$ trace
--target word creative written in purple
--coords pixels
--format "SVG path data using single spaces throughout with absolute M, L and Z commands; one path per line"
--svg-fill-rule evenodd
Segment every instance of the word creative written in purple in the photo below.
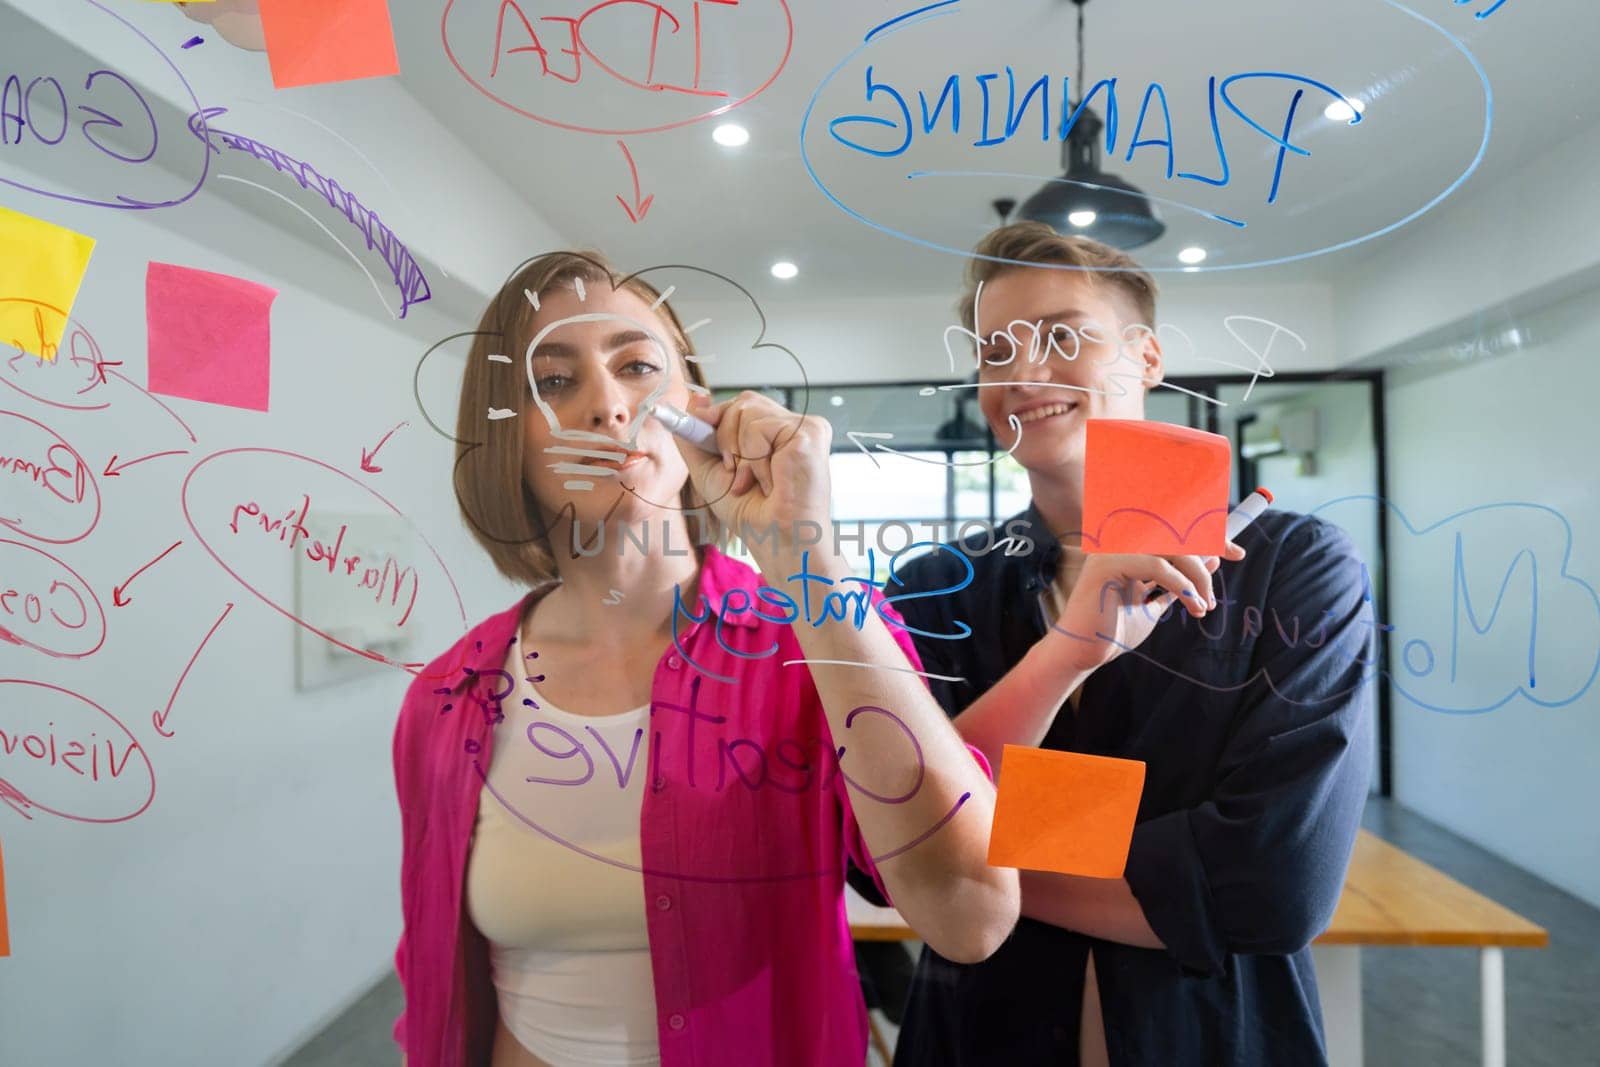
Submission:
M 222 152 L 209 138 L 214 133 L 227 148 L 243 152 L 272 165 L 277 171 L 288 174 L 304 188 L 312 188 L 361 231 L 369 249 L 376 249 L 387 264 L 402 298 L 400 317 L 404 318 L 410 306 L 431 299 L 431 288 L 412 254 L 379 217 L 336 181 L 320 174 L 312 165 L 295 159 L 273 148 L 243 136 L 210 127 L 209 121 L 226 113 L 226 108 L 210 108 L 189 117 L 189 130 L 216 153 Z

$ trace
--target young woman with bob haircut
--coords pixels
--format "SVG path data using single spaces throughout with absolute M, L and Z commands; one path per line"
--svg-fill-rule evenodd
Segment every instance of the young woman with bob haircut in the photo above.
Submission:
M 400 711 L 393 750 L 403 829 L 403 933 L 396 957 L 407 1001 L 394 1033 L 411 1067 L 574 1067 L 603 1064 L 812 1066 L 864 1062 L 867 1027 L 842 897 L 847 863 L 868 872 L 925 940 L 948 958 L 977 962 L 997 949 L 1019 915 L 1017 872 L 985 863 L 994 794 L 985 759 L 963 744 L 919 675 L 920 661 L 893 607 L 871 590 L 872 611 L 815 611 L 828 588 L 865 593 L 830 543 L 806 544 L 796 531 L 830 527 L 829 424 L 751 392 L 712 406 L 686 333 L 662 293 L 638 278 L 620 278 L 595 256 L 557 252 L 523 264 L 488 307 L 467 358 L 459 410 L 456 491 L 472 532 L 501 572 L 531 589 L 513 607 L 478 624 L 415 679 Z M 642 410 L 658 398 L 715 425 L 717 455 L 681 442 Z M 774 531 L 750 546 L 756 570 L 709 545 L 721 529 Z

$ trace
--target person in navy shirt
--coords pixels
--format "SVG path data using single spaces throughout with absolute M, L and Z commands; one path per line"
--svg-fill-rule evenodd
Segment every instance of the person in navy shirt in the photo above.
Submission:
M 962 315 L 978 359 L 977 394 L 989 426 L 1027 471 L 1033 502 L 1004 529 L 1027 533 L 991 547 L 988 534 L 942 546 L 897 568 L 887 587 L 915 638 L 934 692 L 965 738 L 998 765 L 1006 743 L 1145 761 L 1146 777 L 1124 876 L 1112 880 L 1023 871 L 1023 920 L 998 952 L 980 964 L 956 964 L 925 948 L 917 967 L 896 1054 L 898 1067 L 1095 1064 L 1195 1067 L 1325 1064 L 1325 1044 L 1309 943 L 1327 926 L 1338 900 L 1367 791 L 1371 765 L 1375 629 L 1365 568 L 1342 530 L 1314 517 L 1270 509 L 1227 547 L 1225 558 L 1084 553 L 1080 534 L 1086 419 L 1143 418 L 1145 393 L 1162 380 L 1162 354 L 1153 330 L 1155 285 L 1129 256 L 1093 241 L 1022 222 L 985 237 L 971 262 Z

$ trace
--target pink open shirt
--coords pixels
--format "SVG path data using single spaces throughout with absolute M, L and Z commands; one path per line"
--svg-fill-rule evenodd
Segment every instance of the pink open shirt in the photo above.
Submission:
M 836 749 L 808 667 L 782 665 L 803 655 L 789 625 L 737 609 L 747 604 L 780 618 L 785 612 L 756 596 L 759 576 L 710 546 L 704 552 L 699 601 L 684 605 L 704 622 L 679 617 L 678 644 L 658 661 L 652 686 L 651 733 L 633 773 L 648 773 L 640 825 L 644 894 L 663 1067 L 860 1064 L 865 1056 L 866 1016 L 854 963 L 842 892 L 847 857 L 877 878 L 853 816 L 844 778 L 851 757 L 828 758 Z M 403 827 L 402 896 L 404 931 L 395 957 L 407 1004 L 393 1031 L 413 1067 L 466 1067 L 487 1062 L 497 1013 L 485 941 L 464 912 L 464 872 L 492 744 L 493 694 L 507 690 L 502 670 L 526 600 L 480 624 L 420 674 L 405 697 L 394 738 L 394 763 Z M 627 755 L 588 745 L 595 773 L 585 788 L 601 787 L 627 771 Z M 527 824 L 536 825 L 539 813 L 510 795 L 501 800 Z M 908 633 L 890 625 L 912 666 L 921 668 Z M 874 595 L 883 616 L 898 622 L 900 615 Z M 821 619 L 821 595 L 813 588 L 813 617 Z M 573 776 L 582 776 L 586 763 L 574 758 Z

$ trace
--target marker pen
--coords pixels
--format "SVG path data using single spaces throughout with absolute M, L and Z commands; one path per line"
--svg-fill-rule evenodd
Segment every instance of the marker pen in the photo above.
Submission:
M 1256 520 L 1273 503 L 1273 497 L 1267 489 L 1258 487 L 1228 514 L 1226 522 L 1226 540 L 1235 542 L 1238 536 Z M 1146 603 L 1151 603 L 1164 594 L 1164 590 L 1156 589 L 1147 598 Z
M 1259 487 L 1237 505 L 1227 517 L 1226 530 L 1226 538 L 1230 541 L 1236 541 L 1239 534 L 1256 520 L 1273 502 L 1273 496 L 1267 489 Z
M 698 417 L 664 403 L 657 402 L 650 407 L 648 414 L 656 419 L 674 435 L 711 454 L 721 454 L 715 440 L 716 428 Z

